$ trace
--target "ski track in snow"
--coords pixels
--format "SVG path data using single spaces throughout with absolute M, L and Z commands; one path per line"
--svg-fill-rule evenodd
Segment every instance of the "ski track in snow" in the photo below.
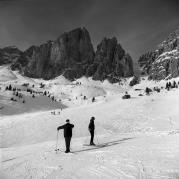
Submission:
M 20 111 L 21 104 L 14 106 L 9 102 L 10 92 L 3 92 L 0 97 L 0 107 L 4 105 L 3 112 L 0 116 L 1 142 L 1 178 L 10 179 L 75 179 L 146 179 L 179 179 L 179 173 L 179 89 L 174 89 L 167 91 L 164 89 L 159 93 L 154 92 L 149 96 L 138 96 L 146 87 L 165 86 L 165 81 L 157 82 L 149 81 L 145 79 L 139 84 L 132 88 L 127 85 L 130 79 L 122 82 L 123 86 L 121 87 L 117 84 L 110 85 L 106 80 L 104 83 L 85 78 L 78 79 L 77 82 L 81 82 L 83 85 L 77 85 L 61 77 L 48 81 L 26 78 L 15 72 L 10 71 L 8 67 L 0 67 L 0 86 L 2 89 L 7 85 L 11 83 L 19 87 L 24 83 L 35 84 L 35 89 L 40 91 L 39 86 L 41 82 L 45 84 L 47 89 L 55 96 L 62 100 L 62 103 L 69 107 L 60 111 L 58 104 L 53 104 L 47 99 L 41 96 L 37 97 L 38 105 L 34 106 L 37 102 L 34 101 L 23 91 L 27 102 Z M 55 152 L 56 138 L 56 128 L 65 122 L 66 118 L 70 118 L 75 127 L 73 131 L 73 136 L 71 144 L 71 149 L 72 153 L 66 154 L 63 152 L 65 149 L 63 136 L 60 130 L 58 146 L 61 151 Z M 87 130 L 88 123 L 91 116 L 95 116 L 96 132 L 95 143 L 101 145 L 92 147 L 83 145 L 89 143 L 89 134 Z M 128 100 L 122 100 L 121 97 L 126 90 L 131 94 L 132 98 Z M 96 102 L 92 104 L 91 100 L 92 96 L 96 96 Z M 51 115 L 52 110 L 61 113 L 56 115 Z M 81 94 L 86 95 L 88 100 L 84 100 Z M 142 89 L 142 91 L 134 91 L 135 88 Z

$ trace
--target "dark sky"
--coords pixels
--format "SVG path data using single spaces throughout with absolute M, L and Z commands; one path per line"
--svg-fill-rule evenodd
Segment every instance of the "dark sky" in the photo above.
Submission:
M 129 52 L 135 61 L 136 61 L 141 54 L 156 47 L 156 45 L 165 39 L 169 33 L 179 28 L 179 0 L 0 0 L 0 47 L 15 45 L 24 50 L 33 44 L 38 45 L 50 39 L 54 40 L 62 33 L 77 27 L 86 27 L 90 33 L 93 44 L 95 48 L 102 38 L 106 36 L 109 37 L 116 36 L 121 45 Z

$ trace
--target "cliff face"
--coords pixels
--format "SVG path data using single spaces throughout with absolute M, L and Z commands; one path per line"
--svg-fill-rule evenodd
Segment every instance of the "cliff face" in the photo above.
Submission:
M 179 76 L 179 30 L 176 30 L 176 31 L 170 34 L 166 40 L 162 42 L 154 52 L 147 53 L 140 57 L 139 62 L 140 66 L 143 68 L 143 72 L 148 74 L 150 79 L 159 80 L 163 79 L 176 77 Z
M 49 79 L 62 75 L 71 80 L 73 80 L 82 76 L 93 77 L 94 80 L 101 80 L 108 79 L 112 82 L 118 81 L 120 77 L 128 77 L 133 75 L 133 65 L 131 57 L 124 50 L 121 45 L 117 43 L 117 39 L 115 38 L 110 39 L 104 38 L 98 46 L 95 54 L 94 52 L 89 33 L 85 28 L 78 28 L 66 33 L 62 34 L 57 40 L 48 42 L 39 46 L 33 46 L 28 49 L 22 53 L 18 59 L 12 62 L 11 68 L 14 70 L 19 70 L 23 74 L 28 77 Z

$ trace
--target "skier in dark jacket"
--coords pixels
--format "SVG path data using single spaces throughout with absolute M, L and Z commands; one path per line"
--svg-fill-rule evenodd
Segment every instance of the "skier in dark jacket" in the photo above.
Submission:
M 90 122 L 88 128 L 91 135 L 90 144 L 91 145 L 95 145 L 93 141 L 94 137 L 95 124 L 94 123 L 95 117 L 91 117 Z
M 64 135 L 66 147 L 66 149 L 65 153 L 71 152 L 70 151 L 70 143 L 72 135 L 72 128 L 75 126 L 72 124 L 70 124 L 70 120 L 68 118 L 66 121 L 66 124 L 63 125 L 58 127 L 57 130 L 64 129 Z

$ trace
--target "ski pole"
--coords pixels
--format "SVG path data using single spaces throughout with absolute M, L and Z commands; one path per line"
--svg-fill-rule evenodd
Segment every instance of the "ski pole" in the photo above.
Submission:
M 58 132 L 60 131 L 57 131 L 56 144 L 56 149 L 55 150 L 57 154 L 58 148 L 57 150 L 58 142 Z

